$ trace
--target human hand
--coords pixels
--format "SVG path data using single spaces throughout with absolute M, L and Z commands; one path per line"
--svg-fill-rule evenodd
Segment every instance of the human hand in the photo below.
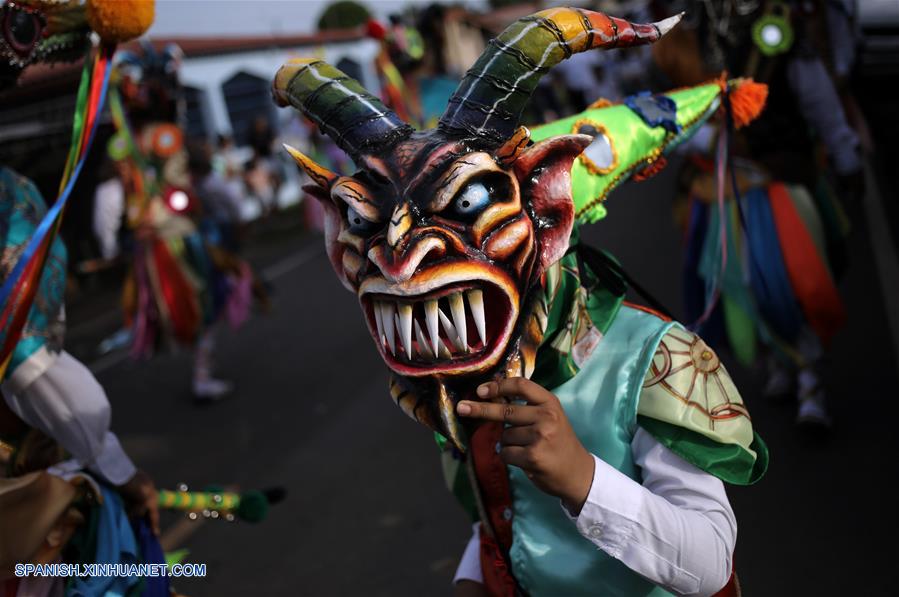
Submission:
M 526 400 L 526 405 L 491 402 L 459 401 L 456 411 L 462 417 L 502 422 L 508 425 L 502 436 L 501 458 L 506 464 L 520 467 L 541 491 L 560 498 L 571 514 L 576 516 L 580 511 L 592 485 L 594 470 L 594 458 L 583 446 L 575 434 L 557 397 L 539 385 L 525 378 L 517 377 L 483 384 L 477 388 L 478 396 L 485 401 L 505 398 Z
M 119 491 L 125 500 L 129 515 L 139 517 L 147 516 L 152 530 L 157 536 L 160 534 L 159 521 L 158 492 L 152 479 L 145 471 L 137 470 L 130 480 L 119 487 Z

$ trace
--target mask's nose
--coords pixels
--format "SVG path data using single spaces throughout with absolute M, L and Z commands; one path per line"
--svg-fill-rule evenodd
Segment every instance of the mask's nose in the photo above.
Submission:
M 388 226 L 386 235 L 387 243 L 391 250 L 397 254 L 401 252 L 407 243 L 412 224 L 412 220 L 408 203 L 404 202 L 395 208 L 391 216 Z
M 444 255 L 446 251 L 446 241 L 439 235 L 429 235 L 416 238 L 412 217 L 407 203 L 403 203 L 394 210 L 389 221 L 385 241 L 374 245 L 368 252 L 368 259 L 378 267 L 385 279 L 392 283 L 398 283 L 406 281 L 412 277 L 423 262 Z

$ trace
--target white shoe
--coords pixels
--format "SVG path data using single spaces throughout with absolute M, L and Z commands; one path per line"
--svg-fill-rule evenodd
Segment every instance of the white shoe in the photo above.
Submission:
M 211 378 L 200 380 L 194 380 L 193 387 L 194 398 L 199 401 L 216 401 L 220 400 L 233 391 L 233 384 L 227 381 Z
M 766 398 L 771 399 L 782 398 L 791 394 L 794 388 L 793 378 L 789 370 L 783 367 L 778 366 L 769 368 L 769 375 L 763 393 Z
M 797 424 L 804 426 L 811 426 L 828 429 L 832 426 L 832 421 L 826 409 L 826 401 L 823 391 L 818 390 L 808 395 L 799 398 L 799 407 L 797 417 Z

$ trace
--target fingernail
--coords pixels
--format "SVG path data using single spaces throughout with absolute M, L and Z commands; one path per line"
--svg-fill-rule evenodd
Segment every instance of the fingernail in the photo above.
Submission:
M 462 415 L 466 415 L 470 414 L 471 410 L 471 406 L 465 402 L 460 402 L 457 406 L 457 410 L 458 414 Z
M 487 397 L 489 393 L 489 388 L 487 384 L 483 384 L 478 387 L 476 392 L 478 396 L 483 397 Z

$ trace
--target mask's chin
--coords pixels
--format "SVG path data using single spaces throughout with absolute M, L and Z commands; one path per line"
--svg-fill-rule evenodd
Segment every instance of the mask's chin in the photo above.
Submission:
M 423 269 L 407 282 L 392 284 L 380 277 L 365 280 L 359 290 L 360 301 L 371 333 L 385 362 L 391 370 L 404 377 L 461 376 L 486 371 L 497 364 L 505 353 L 518 317 L 519 301 L 517 288 L 505 273 L 495 268 L 470 262 L 457 262 Z

